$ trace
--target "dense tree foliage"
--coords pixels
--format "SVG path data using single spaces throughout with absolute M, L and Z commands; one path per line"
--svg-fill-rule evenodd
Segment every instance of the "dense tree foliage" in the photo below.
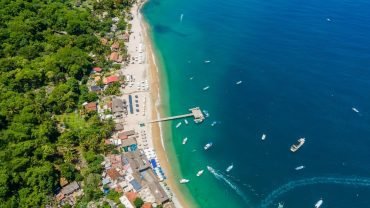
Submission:
M 108 137 L 112 129 L 112 123 L 102 123 L 95 114 L 86 116 L 83 121 L 89 124 L 86 128 L 77 129 L 72 125 L 58 121 L 58 116 L 75 112 L 82 102 L 97 101 L 97 95 L 88 91 L 84 83 L 91 68 L 95 63 L 104 60 L 106 50 L 101 44 L 97 35 L 105 25 L 87 9 L 83 7 L 77 7 L 68 0 L 0 0 L 0 206 L 9 207 L 42 207 L 52 202 L 51 198 L 59 186 L 59 178 L 63 177 L 70 181 L 75 180 L 83 180 L 92 184 L 86 187 L 87 199 L 95 199 L 100 196 L 97 190 L 101 158 L 100 154 L 105 150 L 103 139 Z
M 134 204 L 136 208 L 141 208 L 143 206 L 144 202 L 140 197 L 138 197 L 134 200 Z

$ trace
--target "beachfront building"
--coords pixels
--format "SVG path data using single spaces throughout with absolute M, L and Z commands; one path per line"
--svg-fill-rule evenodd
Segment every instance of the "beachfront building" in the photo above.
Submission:
M 114 131 L 115 130 L 116 131 L 120 131 L 124 130 L 124 124 L 122 123 L 115 123 Z
M 149 162 L 146 157 L 140 150 L 135 150 L 137 151 L 128 152 L 124 153 L 124 157 L 128 159 L 127 160 L 129 163 L 131 167 L 134 172 L 140 172 L 148 169 L 150 166 Z
M 111 83 L 119 82 L 120 80 L 119 76 L 113 75 L 106 77 L 103 79 L 103 83 L 106 85 L 113 84 Z
M 122 118 L 124 113 L 125 115 L 127 112 L 127 108 L 123 101 L 124 100 L 122 100 L 118 98 L 113 98 L 112 101 L 112 113 L 115 118 Z

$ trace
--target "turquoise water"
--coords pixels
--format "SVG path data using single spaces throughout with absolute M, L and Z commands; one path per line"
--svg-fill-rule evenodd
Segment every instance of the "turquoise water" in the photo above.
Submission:
M 344 1 L 324 1 L 314 0 L 310 2 L 278 0 L 269 1 L 235 0 L 224 1 L 196 0 L 183 1 L 175 0 L 150 0 L 142 10 L 150 26 L 151 34 L 161 61 L 165 92 L 164 106 L 171 115 L 186 113 L 190 107 L 199 106 L 211 115 L 201 124 L 190 124 L 175 128 L 178 121 L 167 123 L 166 148 L 174 150 L 172 162 L 178 164 L 178 178 L 189 178 L 191 182 L 182 186 L 182 190 L 188 197 L 193 198 L 197 207 L 277 207 L 278 202 L 284 202 L 285 207 L 312 207 L 321 197 L 324 201 L 323 207 L 370 207 L 369 151 L 370 119 L 369 107 L 370 103 L 370 24 L 370 3 L 364 0 Z M 306 137 L 306 144 L 296 153 L 291 153 L 288 148 L 300 137 Z M 214 144 L 207 152 L 201 148 L 210 140 Z M 215 175 L 205 169 L 207 164 L 215 169 Z M 202 168 L 205 172 L 200 178 L 194 175 Z M 181 145 L 183 137 L 189 137 L 187 145 Z M 231 164 L 235 167 L 228 173 L 224 170 Z M 305 165 L 304 169 L 296 172 L 295 167 Z M 260 139 L 264 132 L 267 136 L 265 142 Z M 207 91 L 201 90 L 206 86 L 211 86 Z M 244 81 L 239 85 L 234 84 L 239 80 Z M 360 113 L 352 111 L 354 106 Z

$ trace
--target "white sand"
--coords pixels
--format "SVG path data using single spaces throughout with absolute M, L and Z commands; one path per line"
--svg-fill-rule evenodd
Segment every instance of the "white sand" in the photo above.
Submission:
M 133 82 L 134 85 L 130 87 L 130 85 L 123 89 L 124 94 L 120 96 L 128 101 L 128 95 L 131 94 L 133 99 L 134 113 L 133 115 L 128 112 L 128 116 L 123 119 L 125 124 L 125 130 L 135 129 L 139 134 L 138 142 L 139 148 L 154 148 L 162 168 L 163 168 L 167 178 L 165 181 L 169 186 L 172 192 L 172 200 L 176 207 L 188 207 L 189 203 L 184 198 L 178 188 L 178 181 L 174 176 L 165 151 L 163 142 L 161 129 L 158 124 L 147 124 L 147 122 L 160 116 L 157 107 L 160 101 L 159 94 L 159 86 L 158 68 L 155 63 L 155 57 L 152 51 L 149 38 L 146 33 L 145 26 L 139 11 L 140 5 L 134 5 L 131 11 L 133 15 L 133 20 L 131 21 L 132 27 L 130 36 L 130 40 L 127 45 L 128 47 L 128 52 L 131 57 L 129 65 L 121 70 L 122 74 L 126 75 L 132 75 L 135 80 Z M 137 57 L 136 61 L 132 62 L 132 57 Z M 141 122 L 146 126 L 140 127 Z M 139 89 L 137 85 L 144 86 Z M 148 90 L 144 88 L 148 85 Z M 140 107 L 135 107 L 137 103 Z M 139 100 L 136 104 L 135 100 Z M 135 111 L 139 108 L 139 112 Z

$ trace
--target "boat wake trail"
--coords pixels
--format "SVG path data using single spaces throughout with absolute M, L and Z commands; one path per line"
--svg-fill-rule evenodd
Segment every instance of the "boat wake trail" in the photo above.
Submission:
M 247 204 L 249 204 L 249 200 L 247 198 L 239 188 L 224 176 L 223 174 L 209 166 L 207 166 L 207 168 L 211 174 L 212 173 L 215 177 L 216 179 L 221 180 L 231 187 Z
M 370 187 L 370 178 L 354 177 L 312 177 L 314 178 L 300 179 L 302 180 L 291 181 L 281 186 L 270 193 L 261 203 L 260 207 L 262 208 L 266 208 L 272 205 L 276 199 L 277 199 L 282 195 L 296 188 L 304 186 L 320 184 L 327 184 L 344 185 L 357 186 Z

